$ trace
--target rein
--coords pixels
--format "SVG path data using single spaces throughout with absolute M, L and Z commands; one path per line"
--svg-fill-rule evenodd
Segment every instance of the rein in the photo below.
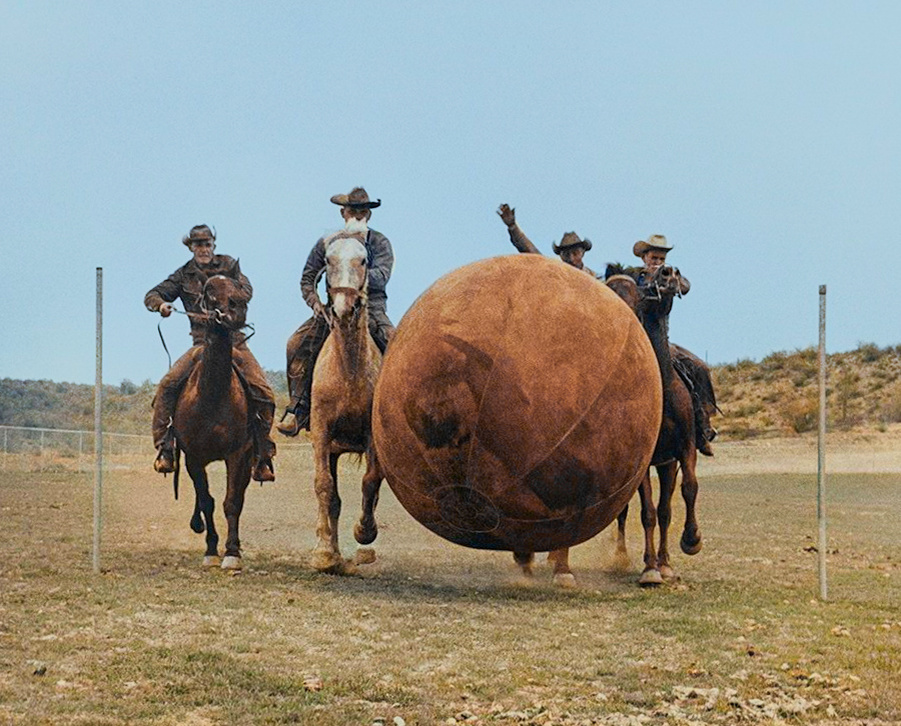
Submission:
M 173 307 L 172 311 L 189 317 L 189 318 L 208 321 L 214 317 L 221 323 L 222 318 L 222 313 L 217 309 L 213 311 L 204 310 L 201 314 L 183 311 Z M 160 320 L 157 327 L 160 339 L 168 360 L 168 366 L 171 370 L 172 364 L 170 352 L 168 348 L 161 328 L 162 320 Z M 253 324 L 245 324 L 241 329 L 251 329 L 251 334 L 244 337 L 244 342 L 250 339 L 256 332 Z

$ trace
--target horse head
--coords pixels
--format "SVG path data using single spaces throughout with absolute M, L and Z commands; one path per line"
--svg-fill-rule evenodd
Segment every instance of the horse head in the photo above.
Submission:
M 360 238 L 342 231 L 328 238 L 325 243 L 326 279 L 329 312 L 333 320 L 338 321 L 346 320 L 356 314 L 365 306 L 367 295 L 368 270 L 367 263 L 367 250 Z
M 238 330 L 245 326 L 247 309 L 249 298 L 233 279 L 222 275 L 215 275 L 207 280 L 204 285 L 201 303 L 201 307 L 208 316 L 208 325 L 218 326 L 230 331 Z

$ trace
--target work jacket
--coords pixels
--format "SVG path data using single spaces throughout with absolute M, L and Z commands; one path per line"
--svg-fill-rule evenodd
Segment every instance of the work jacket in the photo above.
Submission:
M 221 275 L 234 279 L 249 301 L 253 291 L 250 281 L 240 270 L 239 261 L 226 255 L 214 255 L 210 264 L 203 267 L 199 266 L 193 258 L 146 294 L 144 301 L 146 308 L 152 312 L 157 312 L 163 303 L 172 303 L 177 299 L 181 299 L 185 313 L 202 313 L 201 302 L 204 284 L 210 277 Z M 201 323 L 192 316 L 190 320 L 192 338 L 195 344 L 202 343 L 204 336 L 204 330 Z

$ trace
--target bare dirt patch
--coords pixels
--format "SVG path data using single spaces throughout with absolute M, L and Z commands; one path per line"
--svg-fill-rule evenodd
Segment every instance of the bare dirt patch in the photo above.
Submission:
M 188 530 L 192 496 L 173 502 L 170 483 L 148 470 L 151 457 L 105 474 L 104 575 L 91 573 L 91 474 L 5 471 L 0 483 L 0 509 L 7 548 L 0 569 L 0 722 L 18 724 L 440 724 L 887 723 L 901 721 L 901 559 L 897 554 L 897 513 L 901 504 L 901 474 L 895 466 L 899 436 L 865 435 L 834 443 L 828 492 L 830 601 L 817 600 L 815 494 L 816 449 L 809 439 L 720 443 L 715 460 L 703 462 L 699 512 L 705 548 L 694 558 L 675 553 L 680 580 L 653 591 L 636 587 L 641 540 L 637 514 L 629 516 L 629 543 L 633 564 L 626 571 L 613 567 L 610 533 L 605 532 L 571 553 L 580 588 L 570 593 L 552 589 L 549 568 L 540 565 L 536 585 L 521 587 L 510 554 L 459 549 L 433 535 L 407 516 L 386 488 L 380 504 L 377 561 L 352 578 L 312 573 L 306 557 L 315 542 L 311 467 L 303 449 L 284 450 L 277 461 L 278 482 L 249 490 L 242 529 L 247 570 L 236 576 L 201 569 L 202 539 Z M 351 529 L 359 510 L 359 469 L 344 467 L 342 541 L 347 556 L 353 553 Z M 214 494 L 221 497 L 222 481 L 213 473 Z M 878 462 L 882 473 L 862 468 L 866 462 Z

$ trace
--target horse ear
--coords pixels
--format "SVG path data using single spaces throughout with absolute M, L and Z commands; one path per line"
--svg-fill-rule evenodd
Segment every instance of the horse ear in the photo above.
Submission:
M 625 267 L 620 263 L 617 262 L 613 263 L 608 263 L 604 275 L 605 279 L 619 274 L 625 274 Z

